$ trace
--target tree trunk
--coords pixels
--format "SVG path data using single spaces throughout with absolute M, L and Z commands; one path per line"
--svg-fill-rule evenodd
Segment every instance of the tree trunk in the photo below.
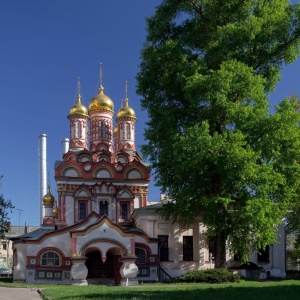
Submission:
M 227 235 L 223 232 L 219 232 L 215 237 L 215 268 L 226 268 L 226 245 Z

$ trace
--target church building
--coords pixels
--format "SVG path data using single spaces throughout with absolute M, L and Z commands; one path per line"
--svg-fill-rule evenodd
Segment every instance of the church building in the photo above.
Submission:
M 123 107 L 119 109 L 114 120 L 114 102 L 104 92 L 104 88 L 100 82 L 99 93 L 90 100 L 88 108 L 81 104 L 80 85 L 78 89 L 77 103 L 71 107 L 68 117 L 70 124 L 70 138 L 65 140 L 63 158 L 54 164 L 57 195 L 57 201 L 52 194 L 46 180 L 46 135 L 40 135 L 41 204 L 41 228 L 14 238 L 13 258 L 13 280 L 31 283 L 49 283 L 83 285 L 95 283 L 130 285 L 140 282 L 149 282 L 164 281 L 192 270 L 213 268 L 213 247 L 207 244 L 205 238 L 205 227 L 200 219 L 187 228 L 160 218 L 155 209 L 164 204 L 162 200 L 151 205 L 148 200 L 148 186 L 150 179 L 150 171 L 137 152 L 135 142 L 135 129 L 137 118 L 134 110 L 130 107 L 127 92 Z M 263 267 L 271 272 L 276 269 L 277 274 L 283 275 L 285 271 L 284 243 L 269 247 L 269 253 L 261 263 Z M 228 253 L 228 266 L 234 265 L 234 257 Z M 258 257 L 253 254 L 253 262 L 258 263 Z

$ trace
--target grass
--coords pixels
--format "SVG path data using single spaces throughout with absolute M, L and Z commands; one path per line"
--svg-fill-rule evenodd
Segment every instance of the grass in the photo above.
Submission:
M 55 300 L 88 300 L 92 299 L 111 300 L 155 300 L 159 299 L 166 300 L 202 299 L 221 300 L 251 300 L 255 299 L 260 300 L 295 300 L 300 298 L 300 280 L 294 280 L 270 281 L 265 282 L 247 281 L 242 281 L 239 283 L 215 284 L 197 284 L 193 283 L 189 284 L 146 284 L 137 286 L 121 287 L 120 286 L 112 287 L 97 285 L 92 285 L 79 287 L 75 286 L 55 285 L 34 285 L 6 283 L 0 282 L 1 285 L 9 287 L 18 286 L 23 286 L 34 287 L 42 289 L 44 299 Z

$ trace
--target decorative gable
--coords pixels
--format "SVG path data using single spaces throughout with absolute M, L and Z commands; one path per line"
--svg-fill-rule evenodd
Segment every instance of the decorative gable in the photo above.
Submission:
M 87 197 L 90 195 L 84 190 L 82 190 L 78 192 L 76 196 L 81 197 Z
M 127 190 L 123 190 L 119 192 L 117 196 L 117 198 L 127 199 L 131 199 L 133 198 L 133 194 L 129 191 Z

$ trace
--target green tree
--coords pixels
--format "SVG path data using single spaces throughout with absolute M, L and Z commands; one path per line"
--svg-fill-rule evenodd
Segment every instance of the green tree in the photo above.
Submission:
M 8 213 L 7 210 L 15 208 L 14 207 L 10 200 L 5 200 L 2 194 L 0 196 L 0 239 L 3 238 L 4 234 L 9 230 L 10 226 L 9 218 L 7 216 Z M 0 185 L 1 187 L 1 182 L 2 176 L 0 178 Z
M 269 113 L 268 97 L 280 78 L 282 66 L 292 62 L 299 56 L 300 16 L 299 4 L 292 5 L 286 0 L 259 1 L 249 0 L 165 0 L 157 7 L 154 15 L 147 20 L 147 39 L 141 54 L 142 59 L 137 77 L 138 82 L 137 93 L 142 96 L 142 107 L 148 111 L 149 120 L 145 135 L 148 144 L 143 146 L 143 151 L 149 158 L 155 174 L 157 185 L 173 199 L 160 212 L 164 218 L 189 223 L 201 216 L 208 229 L 208 238 L 214 238 L 216 247 L 215 260 L 216 267 L 225 266 L 226 240 L 232 251 L 240 254 L 243 261 L 248 259 L 249 247 L 256 251 L 276 241 L 276 227 L 293 205 L 300 178 L 300 141 L 298 103 L 292 96 L 279 103 L 274 114 Z

